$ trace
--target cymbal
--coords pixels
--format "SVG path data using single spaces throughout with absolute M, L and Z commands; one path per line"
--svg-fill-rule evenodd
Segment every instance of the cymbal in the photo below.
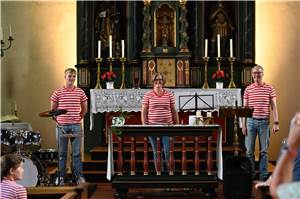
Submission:
M 67 110 L 65 109 L 59 109 L 55 110 L 52 110 L 39 113 L 39 116 L 42 117 L 52 117 L 61 115 L 67 113 Z

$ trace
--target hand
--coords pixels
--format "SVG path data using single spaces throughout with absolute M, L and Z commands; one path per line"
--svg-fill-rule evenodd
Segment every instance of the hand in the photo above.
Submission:
M 273 133 L 275 133 L 279 131 L 279 125 L 278 124 L 274 124 L 272 130 Z
M 288 138 L 288 143 L 289 147 L 294 148 L 299 148 L 300 146 L 300 113 L 298 112 L 297 112 L 291 121 L 290 126 L 290 128 Z
M 268 181 L 263 182 L 259 182 L 256 184 L 255 185 L 255 189 L 258 189 L 260 187 L 266 187 L 271 185 L 272 177 L 271 175 L 267 180 Z
M 243 126 L 242 128 L 242 132 L 244 136 L 247 136 L 247 130 L 246 126 Z

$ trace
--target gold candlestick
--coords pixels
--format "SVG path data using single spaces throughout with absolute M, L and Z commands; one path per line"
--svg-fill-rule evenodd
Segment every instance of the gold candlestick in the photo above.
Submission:
M 230 63 L 230 71 L 231 75 L 230 82 L 228 87 L 231 88 L 236 88 L 236 86 L 234 82 L 233 75 L 233 62 L 235 61 L 235 57 L 229 57 L 228 59 Z
M 209 59 L 209 57 L 203 57 L 204 64 L 205 64 L 204 79 L 204 83 L 202 87 L 204 89 L 208 89 L 209 87 L 207 79 L 207 75 L 208 71 L 207 70 L 207 66 Z
M 222 57 L 216 57 L 218 67 L 218 71 L 222 70 L 221 69 L 221 63 Z
M 97 82 L 95 88 L 96 89 L 102 89 L 100 81 L 101 81 L 101 72 L 100 67 L 102 60 L 102 58 L 95 58 L 97 65 Z
M 121 59 L 120 57 L 121 64 L 122 62 L 122 72 L 121 70 L 122 76 L 122 82 L 120 88 L 121 89 L 126 89 L 125 82 L 125 65 L 126 59 L 127 58 L 123 57 Z
M 112 72 L 112 64 L 114 60 L 114 58 L 112 57 L 108 57 L 107 59 L 109 62 L 110 68 L 110 72 Z

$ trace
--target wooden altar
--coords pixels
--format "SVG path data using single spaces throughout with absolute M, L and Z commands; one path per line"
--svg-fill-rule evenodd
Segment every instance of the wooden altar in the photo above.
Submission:
M 112 186 L 117 189 L 117 192 L 125 192 L 130 188 L 167 188 L 174 187 L 191 188 L 193 187 L 200 188 L 207 193 L 212 193 L 214 188 L 218 186 L 218 179 L 223 179 L 222 158 L 222 135 L 220 125 L 204 125 L 200 126 L 178 125 L 124 125 L 122 126 L 113 126 L 114 130 L 123 132 L 118 135 L 118 142 L 117 173 L 114 169 L 112 135 L 112 127 L 109 131 L 109 146 L 108 155 L 107 178 L 112 181 Z M 157 159 L 158 167 L 157 171 L 149 171 L 148 146 L 147 136 L 157 136 L 157 142 L 160 143 L 160 139 L 162 133 L 167 136 L 170 136 L 170 154 L 168 171 L 164 172 L 160 171 L 160 158 Z M 187 136 L 194 136 L 194 156 L 193 160 L 194 166 L 193 171 L 187 170 L 187 154 L 185 140 Z M 182 143 L 181 168 L 175 168 L 174 148 L 173 137 L 178 136 L 182 138 Z M 130 168 L 128 171 L 124 166 L 123 141 L 125 137 L 130 137 L 131 141 Z M 200 170 L 200 165 L 204 162 L 200 162 L 199 155 L 200 150 L 199 143 L 199 137 L 204 137 L 207 139 L 206 152 L 207 160 L 203 163 L 207 166 L 205 170 Z M 212 151 L 211 140 L 212 134 L 216 129 L 218 132 L 218 140 L 216 152 L 217 161 L 215 170 L 213 167 L 212 160 Z M 144 139 L 144 155 L 141 160 L 137 159 L 135 144 L 136 138 L 142 136 Z M 136 170 L 136 165 L 137 161 L 143 161 L 143 170 L 141 171 Z M 157 151 L 158 157 L 161 152 L 160 144 L 159 144 L 157 146 Z

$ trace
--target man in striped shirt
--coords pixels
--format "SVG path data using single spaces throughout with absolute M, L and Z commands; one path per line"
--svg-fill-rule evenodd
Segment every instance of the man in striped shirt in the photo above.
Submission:
M 25 188 L 21 185 L 16 183 L 16 180 L 21 180 L 23 177 L 24 170 L 23 165 L 23 160 L 21 156 L 14 154 L 7 154 L 1 157 L 1 169 L 0 198 L 3 199 L 27 199 L 27 192 Z
M 273 134 L 279 130 L 278 114 L 276 100 L 276 96 L 275 91 L 272 86 L 262 81 L 263 73 L 263 69 L 261 65 L 257 65 L 252 68 L 252 77 L 254 82 L 246 88 L 243 96 L 244 102 L 244 106 L 250 106 L 254 108 L 252 118 L 247 118 L 247 122 L 243 121 L 242 131 L 245 136 L 246 155 L 250 158 L 252 166 L 253 174 L 253 178 L 255 175 L 255 168 L 254 155 L 256 135 L 258 135 L 260 149 L 259 153 L 260 157 L 259 165 L 260 179 L 261 181 L 265 181 L 268 177 L 268 172 L 267 168 L 268 160 L 268 150 L 270 135 L 270 129 L 269 125 L 270 117 L 270 109 L 271 107 L 274 123 L 272 129 Z
M 179 124 L 179 117 L 175 107 L 175 100 L 174 96 L 170 91 L 163 89 L 163 87 L 165 80 L 163 74 L 159 73 L 155 73 L 152 80 L 153 84 L 153 89 L 145 94 L 142 102 L 141 119 L 143 125 L 157 125 L 161 124 L 168 125 Z M 168 165 L 169 155 L 169 136 L 163 136 L 161 137 L 164 153 L 164 163 Z M 156 163 L 157 155 L 156 148 L 157 150 L 156 142 L 156 138 L 152 136 L 149 136 L 149 140 L 152 147 L 155 165 L 156 171 L 157 169 Z M 163 163 L 162 168 L 163 170 Z
M 70 139 L 63 135 L 66 133 L 70 133 L 74 134 L 74 138 L 71 138 L 72 149 L 73 171 L 77 179 L 78 184 L 85 181 L 82 174 L 81 149 L 81 139 L 80 134 L 82 134 L 81 121 L 84 117 L 87 111 L 87 97 L 82 89 L 78 88 L 74 84 L 76 77 L 76 70 L 72 68 L 67 68 L 64 74 L 65 82 L 65 86 L 57 89 L 53 94 L 51 98 L 51 110 L 63 109 L 67 110 L 68 113 L 57 116 L 56 119 L 57 125 L 56 130 L 56 134 L 58 139 L 59 151 L 60 156 L 59 159 L 59 176 L 66 176 L 66 165 L 68 150 L 68 141 Z

